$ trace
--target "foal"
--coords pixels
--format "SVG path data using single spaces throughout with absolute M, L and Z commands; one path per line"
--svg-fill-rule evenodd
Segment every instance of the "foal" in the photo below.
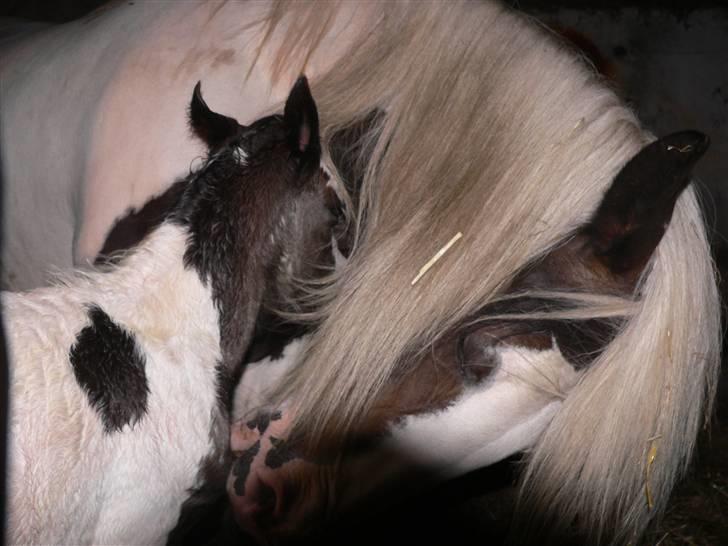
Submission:
M 70 274 L 61 286 L 2 295 L 11 360 L 10 505 L 10 543 L 119 544 L 151 544 L 163 542 L 191 491 L 216 474 L 224 476 L 228 454 L 230 393 L 264 300 L 285 301 L 293 288 L 292 279 L 303 277 L 330 241 L 332 216 L 325 205 L 325 175 L 321 170 L 317 110 L 305 78 L 300 78 L 290 92 L 283 115 L 268 116 L 246 127 L 231 118 L 210 111 L 196 86 L 190 106 L 190 126 L 207 145 L 210 155 L 201 169 L 175 184 L 175 201 L 164 221 L 109 271 Z

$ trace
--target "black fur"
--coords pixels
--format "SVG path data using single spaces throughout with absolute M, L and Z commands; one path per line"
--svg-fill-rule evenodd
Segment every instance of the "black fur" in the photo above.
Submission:
M 270 441 L 273 447 L 266 455 L 265 460 L 265 465 L 272 469 L 278 468 L 287 462 L 298 458 L 298 455 L 286 440 L 271 436 Z
M 203 484 L 191 491 L 183 506 L 177 525 L 168 538 L 169 544 L 198 544 L 228 519 L 225 484 L 231 464 L 228 441 L 228 426 L 234 384 L 240 373 L 264 301 L 283 301 L 278 292 L 287 279 L 280 265 L 283 255 L 296 264 L 312 258 L 309 250 L 316 247 L 316 237 L 324 233 L 326 241 L 330 239 L 323 193 L 325 179 L 320 171 L 320 149 L 317 112 L 306 81 L 303 77 L 295 85 L 286 104 L 286 116 L 270 116 L 233 131 L 231 121 L 210 111 L 196 88 L 190 109 L 192 129 L 207 142 L 211 157 L 204 168 L 184 181 L 185 187 L 166 219 L 186 228 L 188 239 L 184 259 L 185 266 L 194 269 L 211 290 L 213 300 L 218 310 L 222 359 L 218 371 L 219 414 L 211 434 L 215 448 L 201 463 L 198 481 Z M 260 448 L 258 443 L 234 464 L 232 469 L 236 492 L 241 491 L 255 455 Z M 299 216 L 307 218 L 302 224 Z
M 295 340 L 309 333 L 313 329 L 308 325 L 287 321 L 263 309 L 258 317 L 253 339 L 244 360 L 251 363 L 267 358 L 275 361 L 282 358 L 284 349 Z
M 191 490 L 190 495 L 182 505 L 177 524 L 167 537 L 167 544 L 182 545 L 188 544 L 197 546 L 208 542 L 211 537 L 217 537 L 222 531 L 234 531 L 235 522 L 226 522 L 226 512 L 229 503 L 225 487 L 228 473 L 232 463 L 232 455 L 229 449 L 229 416 L 232 408 L 233 382 L 228 369 L 220 363 L 217 367 L 217 410 L 214 414 L 213 426 L 209 434 L 214 448 L 203 460 L 198 471 L 197 482 L 202 485 Z
M 684 131 L 666 136 L 646 146 L 626 164 L 615 179 L 590 223 L 584 230 L 592 242 L 597 256 L 616 274 L 641 272 L 644 268 L 664 234 L 673 212 L 676 201 L 691 180 L 693 168 L 709 147 L 708 136 L 695 131 Z
M 197 82 L 193 92 L 193 97 L 190 104 L 189 117 L 190 126 L 193 132 L 202 140 L 207 143 L 211 151 L 214 152 L 221 148 L 229 141 L 235 138 L 244 128 L 234 119 L 217 113 L 210 110 L 203 98 L 201 92 L 201 83 Z
M 236 460 L 232 468 L 232 473 L 236 478 L 234 484 L 235 493 L 240 496 L 245 496 L 245 483 L 250 472 L 254 460 L 260 450 L 261 444 L 259 439 L 258 441 L 245 451 Z
M 319 124 L 317 108 L 309 90 L 307 80 L 302 77 L 295 82 L 285 105 L 283 119 L 287 134 L 290 149 L 301 170 L 319 169 L 321 149 L 319 135 Z
M 86 393 L 90 404 L 98 413 L 103 423 L 106 433 L 119 432 L 127 424 L 133 425 L 143 418 L 147 410 L 147 399 L 149 391 L 145 370 L 145 359 L 136 344 L 134 337 L 117 324 L 98 305 L 90 305 L 88 314 L 91 324 L 80 331 L 69 353 L 69 359 L 77 381 Z
M 221 345 L 224 364 L 232 369 L 239 366 L 248 347 L 261 302 L 268 289 L 271 268 L 275 267 L 280 257 L 279 240 L 290 234 L 280 232 L 286 227 L 280 222 L 289 212 L 292 201 L 306 191 L 313 193 L 321 189 L 307 187 L 305 182 L 316 181 L 320 162 L 320 149 L 316 108 L 303 78 L 294 87 L 286 104 L 287 118 L 270 116 L 257 121 L 243 131 L 223 149 L 215 154 L 205 168 L 191 179 L 169 219 L 186 227 L 189 233 L 189 240 L 184 259 L 185 265 L 196 270 L 203 281 L 210 283 L 214 300 L 220 312 Z M 291 123 L 306 124 L 307 139 L 303 148 L 290 149 L 293 136 L 305 130 Z M 242 166 L 236 154 L 236 146 L 245 151 L 247 158 Z M 295 117 L 296 109 L 289 105 L 293 101 L 306 111 Z
M 269 412 L 265 411 L 261 411 L 252 419 L 246 422 L 246 426 L 251 430 L 257 429 L 259 434 L 262 435 L 266 432 L 271 421 L 276 421 L 282 419 L 282 413 L 279 411 Z
M 187 182 L 183 180 L 175 183 L 162 193 L 150 199 L 138 210 L 129 208 L 125 214 L 117 219 L 107 236 L 101 250 L 95 260 L 96 265 L 108 261 L 110 255 L 118 251 L 132 248 L 139 244 L 145 237 L 161 224 L 171 209 L 178 202 Z

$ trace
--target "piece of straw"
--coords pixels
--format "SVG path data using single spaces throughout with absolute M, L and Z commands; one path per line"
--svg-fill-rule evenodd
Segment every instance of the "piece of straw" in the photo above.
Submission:
M 411 286 L 414 286 L 422 277 L 462 236 L 463 233 L 459 232 L 449 240 L 419 271 L 415 278 L 411 282 Z
M 652 510 L 654 506 L 650 485 L 651 472 L 653 464 L 657 455 L 657 442 L 659 435 L 651 440 L 650 448 L 648 452 L 645 481 L 645 492 L 647 505 L 649 510 Z
M 676 146 L 668 145 L 667 148 L 669 151 L 674 150 L 676 150 L 681 153 L 686 153 L 692 151 L 693 147 L 692 145 L 688 144 L 681 148 Z

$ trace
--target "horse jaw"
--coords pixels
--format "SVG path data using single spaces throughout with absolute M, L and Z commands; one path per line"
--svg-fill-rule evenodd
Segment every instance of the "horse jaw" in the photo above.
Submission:
M 410 416 L 391 428 L 391 435 L 386 441 L 388 450 L 406 454 L 409 459 L 432 472 L 434 478 L 445 480 L 493 464 L 507 457 L 531 448 L 559 409 L 566 394 L 577 382 L 579 374 L 564 358 L 557 347 L 550 350 L 538 351 L 517 347 L 507 347 L 498 351 L 502 363 L 485 382 L 469 388 L 445 410 L 431 414 Z
M 302 454 L 286 440 L 291 418 L 291 408 L 261 413 L 262 418 L 250 419 L 252 409 L 265 401 L 263 394 L 296 361 L 300 343 L 278 361 L 263 360 L 249 366 L 236 395 L 236 418 L 243 418 L 232 427 L 231 446 L 238 458 L 228 479 L 228 491 L 238 524 L 256 539 L 264 541 L 306 536 L 308 532 L 325 529 L 327 516 L 345 517 L 383 502 L 389 504 L 401 498 L 403 492 L 456 477 L 528 449 L 534 444 L 558 411 L 566 394 L 576 383 L 580 374 L 568 362 L 555 344 L 550 349 L 539 350 L 510 346 L 497 348 L 498 365 L 487 379 L 469 386 L 444 409 L 407 416 L 392 422 L 374 444 L 363 450 L 348 451 L 338 466 L 325 454 Z

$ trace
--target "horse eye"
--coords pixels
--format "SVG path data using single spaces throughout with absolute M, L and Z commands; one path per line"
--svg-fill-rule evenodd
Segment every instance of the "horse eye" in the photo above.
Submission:
M 345 217 L 344 210 L 344 205 L 332 187 L 326 186 L 324 190 L 324 203 L 328 211 L 332 213 L 338 222 Z

